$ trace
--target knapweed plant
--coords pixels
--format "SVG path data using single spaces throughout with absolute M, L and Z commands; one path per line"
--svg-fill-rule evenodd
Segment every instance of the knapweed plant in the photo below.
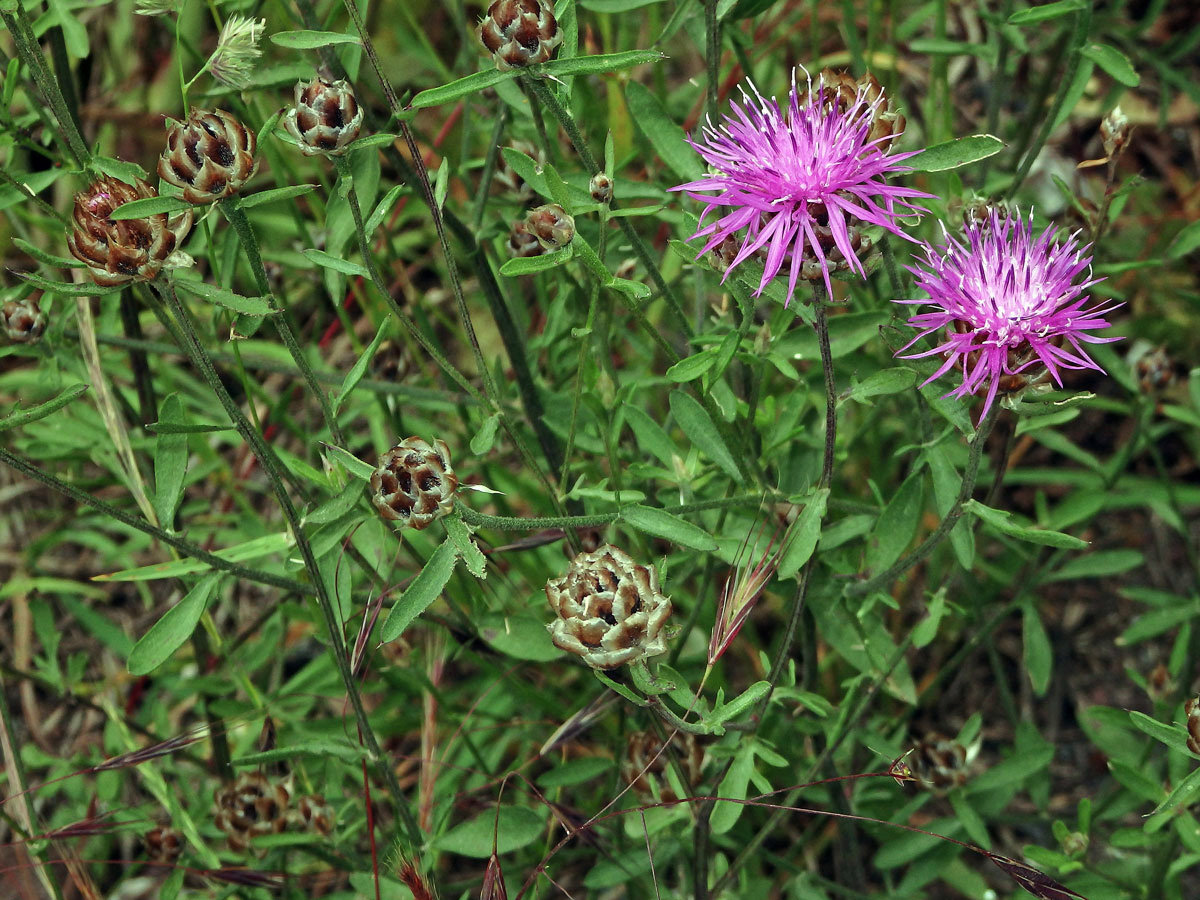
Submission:
M 0 898 L 657 898 L 1175 900 L 1200 896 L 1200 340 L 1197 187 L 1200 22 L 1188 3 L 698 0 L 500 0 L 490 3 L 0 0 L 0 325 Z

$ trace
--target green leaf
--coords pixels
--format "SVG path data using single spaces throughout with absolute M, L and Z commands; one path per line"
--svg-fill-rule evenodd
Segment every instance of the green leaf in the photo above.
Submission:
M 357 35 L 329 31 L 307 30 L 292 30 L 272 34 L 268 37 L 272 43 L 285 48 L 304 50 L 339 44 L 360 44 L 361 42 Z
M 1149 821 L 1143 826 L 1147 832 L 1152 833 L 1162 827 L 1168 819 L 1174 815 L 1176 810 L 1186 810 L 1200 792 L 1200 768 L 1196 768 L 1188 774 L 1152 812 Z
M 935 506 L 940 516 L 945 517 L 954 504 L 961 486 L 962 478 L 951 461 L 946 445 L 942 443 L 927 449 L 924 457 L 929 466 L 933 485 Z M 950 541 L 958 563 L 965 571 L 970 571 L 974 565 L 975 545 L 973 532 L 966 520 L 961 517 L 950 530 Z
M 640 505 L 634 505 L 621 508 L 620 518 L 638 530 L 656 537 L 664 538 L 685 547 L 705 552 L 717 549 L 717 542 L 708 532 L 664 510 Z
M 699 377 L 714 366 L 717 360 L 716 351 L 710 348 L 682 359 L 666 370 L 666 377 L 675 382 L 680 383 L 687 382 Z
M 1093 577 L 1106 577 L 1123 573 L 1139 567 L 1144 563 L 1144 555 L 1138 551 L 1131 549 L 1119 549 L 1091 553 L 1069 560 L 1054 572 L 1042 579 L 1042 583 L 1047 583 Z
M 1068 15 L 1081 10 L 1085 8 L 1089 0 L 1059 0 L 1053 2 L 1031 7 L 1011 14 L 1008 18 L 1007 25 L 1021 25 L 1034 24 Z
M 531 68 L 531 72 L 539 76 L 557 76 L 592 74 L 604 74 L 635 66 L 657 62 L 666 58 L 665 54 L 656 50 L 635 50 L 616 53 L 576 57 L 569 59 L 556 59 Z
M 923 474 L 915 471 L 901 485 L 880 515 L 869 539 L 866 550 L 866 567 L 872 574 L 883 572 L 896 561 L 912 541 L 923 509 Z
M 449 185 L 450 163 L 449 158 L 444 157 L 441 164 L 434 175 L 433 182 L 434 202 L 439 210 L 443 208 Z
M 937 172 L 955 169 L 990 157 L 1000 152 L 1006 144 L 998 138 L 989 134 L 976 134 L 955 139 L 934 145 L 914 156 L 904 160 L 902 164 L 918 172 Z
M 790 527 L 783 540 L 783 547 L 777 572 L 780 578 L 789 578 L 795 575 L 813 554 L 820 538 L 821 526 L 830 492 L 829 488 L 822 488 L 813 492 L 806 502 L 804 508 Z
M 711 417 L 699 402 L 689 395 L 677 390 L 670 393 L 669 400 L 670 408 L 673 416 L 684 433 L 695 446 L 732 478 L 741 479 L 740 471 Z
M 361 480 L 368 481 L 376 470 L 376 466 L 359 459 L 343 449 L 331 444 L 325 443 L 323 445 L 329 456 L 341 463 L 348 473 Z
M 659 100 L 645 87 L 634 80 L 625 85 L 625 94 L 630 116 L 661 158 L 681 181 L 692 181 L 701 178 L 704 173 L 704 166 L 698 154 L 687 142 L 683 129 L 669 117 Z
M 562 265 L 573 256 L 573 248 L 569 245 L 558 250 L 532 257 L 517 257 L 506 260 L 500 267 L 500 274 L 507 276 L 515 276 L 532 274 Z
M 14 412 L 0 419 L 0 431 L 23 426 L 46 417 L 61 409 L 79 397 L 89 389 L 90 384 L 80 383 L 68 387 L 52 399 L 22 412 Z
M 499 413 L 492 413 L 485 421 L 478 431 L 472 438 L 469 445 L 472 453 L 481 456 L 489 452 L 493 446 L 500 422 Z
M 154 474 L 155 492 L 153 505 L 158 521 L 164 529 L 173 530 L 173 521 L 182 493 L 188 458 L 187 439 L 185 435 L 159 432 L 157 436 L 154 457 Z M 159 412 L 159 424 L 183 424 L 184 417 L 182 404 L 177 393 L 171 393 L 163 399 Z
M 52 254 L 19 237 L 13 237 L 12 242 L 14 246 L 41 262 L 51 267 L 58 268 L 84 268 L 85 264 L 73 258 L 64 257 Z
M 346 260 L 325 251 L 310 248 L 302 251 L 303 256 L 319 266 L 330 269 L 349 276 L 369 277 L 369 272 L 364 265 Z
M 154 564 L 91 577 L 93 581 L 107 582 L 118 581 L 144 581 L 178 577 L 185 575 L 210 571 L 209 565 L 203 561 L 187 558 L 168 562 Z M 292 548 L 296 542 L 288 531 L 262 536 L 232 547 L 214 551 L 214 555 L 231 562 L 243 562 L 286 551 Z
M 303 184 L 262 191 L 252 195 L 239 198 L 238 206 L 242 209 L 248 209 L 274 202 L 291 199 L 309 193 L 318 186 L 314 184 Z
M 1033 690 L 1038 696 L 1043 696 L 1048 688 L 1052 672 L 1053 654 L 1049 639 L 1043 623 L 1034 604 L 1026 602 L 1023 609 L 1023 638 L 1025 667 L 1028 673 Z
M 237 430 L 232 424 L 224 425 L 201 423 L 172 423 L 159 421 L 146 424 L 145 428 L 152 433 L 172 435 L 203 434 Z
M 114 221 L 131 219 L 148 218 L 157 214 L 178 212 L 192 208 L 191 204 L 179 198 L 168 196 L 159 196 L 127 202 L 119 206 L 110 213 L 108 218 Z
M 1089 44 L 1080 51 L 1083 56 L 1091 60 L 1121 84 L 1131 88 L 1139 85 L 1140 79 L 1128 57 L 1121 51 L 1107 44 Z
M 544 789 L 572 786 L 589 781 L 612 770 L 615 765 L 614 760 L 597 756 L 587 756 L 569 760 L 535 778 L 536 783 Z
M 380 225 L 391 210 L 402 193 L 408 188 L 404 185 L 395 185 L 378 204 L 367 220 L 364 226 L 365 237 L 369 238 Z
M 1166 256 L 1171 259 L 1180 259 L 1200 248 L 1200 218 L 1185 226 L 1175 237 L 1167 248 Z
M 471 574 L 480 579 L 486 578 L 486 571 L 487 559 L 472 538 L 472 529 L 456 514 L 443 519 L 449 538 L 453 543 L 458 554 L 463 560 Z
M 78 283 L 72 282 L 57 282 L 49 280 L 30 272 L 18 272 L 10 270 L 12 275 L 47 292 L 68 296 L 101 296 L 118 293 L 126 288 L 128 284 L 120 284 L 113 286 L 101 286 L 87 281 Z
M 530 613 L 511 615 L 500 613 L 486 613 L 479 617 L 478 628 L 479 636 L 496 650 L 512 658 L 534 662 L 548 662 L 564 655 L 553 643 L 544 622 Z M 541 601 L 544 606 L 545 600 L 542 596 Z
M 383 625 L 380 640 L 385 643 L 397 639 L 416 618 L 438 599 L 452 575 L 458 556 L 452 540 L 448 539 L 439 545 L 416 577 L 393 606 Z
M 679 450 L 661 425 L 653 419 L 638 406 L 628 405 L 621 410 L 626 422 L 633 430 L 638 447 L 643 451 L 651 453 L 668 469 L 673 468 L 675 457 L 680 456 Z
M 365 756 L 365 749 L 344 739 L 314 738 L 301 743 L 238 757 L 230 763 L 235 767 L 260 766 L 302 757 L 313 757 L 321 759 L 338 759 L 348 762 L 357 762 Z
M 494 845 L 496 853 L 500 855 L 512 852 L 538 841 L 546 829 L 545 817 L 526 806 L 500 806 L 481 812 L 470 820 L 455 827 L 434 841 L 434 847 L 440 850 L 473 858 L 486 859 L 492 855 Z
M 728 772 L 717 789 L 716 795 L 728 801 L 738 801 L 746 798 L 750 779 L 754 770 L 754 740 L 748 740 L 740 743 Z M 710 826 L 713 834 L 718 835 L 728 832 L 736 823 L 744 808 L 744 804 L 736 802 L 717 802 L 710 819 Z
M 149 175 L 144 168 L 135 162 L 100 156 L 94 156 L 91 160 L 91 167 L 106 175 L 114 177 L 132 185 L 136 180 L 149 181 Z
M 905 366 L 900 366 L 882 370 L 873 374 L 866 379 L 853 386 L 846 398 L 859 401 L 876 396 L 900 393 L 910 388 L 916 383 L 917 373 L 912 369 Z
M 467 95 L 480 93 L 485 89 L 502 81 L 520 74 L 520 70 L 500 71 L 496 69 L 489 69 L 462 78 L 444 85 L 419 92 L 408 105 L 416 109 L 440 105 Z
M 363 485 L 359 480 L 351 479 L 338 494 L 318 507 L 303 518 L 303 524 L 321 525 L 334 521 L 350 511 L 355 507 L 363 492 Z
M 363 378 L 370 363 L 383 340 L 386 330 L 393 318 L 390 312 L 380 324 L 376 334 L 371 342 L 347 374 L 340 390 L 333 402 L 333 411 L 335 415 L 345 400 Z
M 1188 736 L 1187 732 L 1183 726 L 1174 724 L 1168 725 L 1139 711 L 1131 710 L 1129 716 L 1132 723 L 1138 730 L 1158 741 L 1174 749 L 1187 753 L 1186 743 Z
M 191 635 L 212 596 L 222 574 L 213 572 L 204 577 L 176 604 L 163 615 L 137 642 L 130 652 L 127 662 L 128 671 L 135 676 L 149 674 L 168 659 Z
M 718 725 L 735 718 L 748 711 L 760 701 L 768 692 L 770 688 L 770 683 L 766 681 L 757 681 L 728 703 L 718 702 L 713 709 L 704 719 L 706 725 Z
M 227 289 L 201 281 L 178 278 L 173 282 L 177 289 L 244 315 L 259 316 L 278 314 L 281 310 L 272 308 L 268 298 L 260 296 L 248 297 L 237 294 Z
M 1002 533 L 1033 543 L 1064 549 L 1086 549 L 1088 542 L 1064 533 L 1020 525 L 1015 522 L 1011 513 L 991 508 L 973 499 L 966 502 L 963 507 L 964 511 L 970 512 Z

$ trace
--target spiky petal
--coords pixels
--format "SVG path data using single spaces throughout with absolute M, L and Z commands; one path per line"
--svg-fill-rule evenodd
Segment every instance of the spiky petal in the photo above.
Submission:
M 1062 386 L 1061 369 L 1101 369 L 1086 353 L 1081 343 L 1107 343 L 1121 338 L 1096 336 L 1093 332 L 1110 326 L 1105 316 L 1123 304 L 1089 304 L 1085 290 L 1103 279 L 1092 277 L 1090 246 L 1079 246 L 1078 232 L 1059 242 L 1053 225 L 1035 237 L 1032 221 L 993 208 L 985 222 L 966 224 L 962 241 L 950 236 L 943 226 L 944 243 L 940 246 L 923 245 L 924 258 L 908 268 L 929 299 L 896 300 L 906 304 L 926 304 L 934 309 L 912 316 L 906 324 L 921 331 L 903 350 L 928 334 L 944 332 L 944 342 L 931 349 L 905 356 L 913 359 L 942 354 L 946 360 L 926 382 L 932 381 L 954 368 L 960 370 L 963 382 L 946 396 L 961 397 L 987 391 L 981 420 L 993 403 L 1003 379 L 1043 365 L 1057 386 Z
M 745 229 L 745 234 L 730 270 L 763 247 L 766 251 L 763 275 L 755 296 L 788 264 L 787 302 L 792 298 L 804 262 L 815 263 L 830 295 L 830 269 L 839 255 L 854 272 L 867 277 L 854 245 L 854 231 L 860 226 L 875 225 L 904 238 L 897 219 L 925 211 L 909 201 L 932 195 L 885 181 L 889 176 L 910 170 L 899 163 L 915 153 L 888 153 L 894 135 L 870 138 L 874 117 L 888 102 L 880 91 L 871 99 L 865 85 L 848 105 L 821 79 L 816 90 L 806 72 L 807 90 L 799 90 L 794 72 L 786 110 L 775 98 L 765 99 L 751 81 L 720 126 L 707 122 L 700 141 L 688 140 L 713 171 L 709 175 L 673 188 L 707 205 L 694 238 L 708 238 L 701 255 Z M 721 217 L 705 226 L 704 220 L 716 210 Z

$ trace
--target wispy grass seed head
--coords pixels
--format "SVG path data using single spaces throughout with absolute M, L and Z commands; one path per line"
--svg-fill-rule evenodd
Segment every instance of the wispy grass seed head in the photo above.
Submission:
M 210 57 L 207 66 L 214 79 L 223 85 L 236 89 L 244 89 L 249 85 L 257 59 L 262 55 L 258 46 L 266 20 L 232 14 L 226 22 L 221 31 L 216 49 Z
M 673 188 L 707 205 L 693 238 L 707 238 L 702 255 L 745 229 L 740 248 L 728 267 L 730 271 L 754 254 L 765 248 L 764 272 L 754 296 L 788 265 L 787 301 L 793 296 L 805 262 L 813 263 L 831 295 L 830 271 L 841 259 L 863 278 L 867 277 L 854 240 L 858 227 L 875 225 L 901 237 L 900 217 L 925 211 L 910 201 L 931 195 L 886 181 L 889 176 L 909 171 L 901 162 L 915 153 L 889 153 L 894 133 L 871 137 L 877 114 L 889 109 L 884 93 L 863 83 L 850 103 L 820 78 L 815 89 L 806 72 L 806 89 L 798 87 L 794 71 L 791 90 L 786 104 L 763 97 L 752 82 L 717 127 L 708 121 L 699 140 L 688 140 L 712 170 L 707 176 Z M 705 226 L 705 219 L 715 212 L 721 217 Z

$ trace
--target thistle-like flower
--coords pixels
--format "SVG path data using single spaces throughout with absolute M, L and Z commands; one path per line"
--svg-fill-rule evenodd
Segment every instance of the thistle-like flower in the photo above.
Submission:
M 697 258 L 745 228 L 745 235 L 729 269 L 765 248 L 764 272 L 755 296 L 788 264 L 787 301 L 793 296 L 798 278 L 822 279 L 831 295 L 830 270 L 849 269 L 867 277 L 858 253 L 862 252 L 861 226 L 875 225 L 904 238 L 897 223 L 899 217 L 925 211 L 910 201 L 930 194 L 885 182 L 888 175 L 910 171 L 899 163 L 915 153 L 889 153 L 895 131 L 875 128 L 880 115 L 893 115 L 879 86 L 863 82 L 850 103 L 838 86 L 828 87 L 823 73 L 815 89 L 806 72 L 807 89 L 797 87 L 795 72 L 786 111 L 775 98 L 765 99 L 751 82 L 718 128 L 708 121 L 701 141 L 688 140 L 713 171 L 703 178 L 672 188 L 707 204 L 694 238 L 708 238 Z M 703 220 L 716 210 L 724 210 L 719 219 L 706 225 Z
M 254 70 L 255 60 L 262 55 L 258 45 L 266 21 L 233 13 L 225 23 L 219 36 L 217 47 L 205 65 L 216 81 L 228 87 L 242 89 L 248 86 Z
M 1085 290 L 1103 279 L 1091 277 L 1090 245 L 1079 246 L 1077 232 L 1060 243 L 1053 225 L 1035 237 L 1031 220 L 992 209 L 985 223 L 967 222 L 961 242 L 943 229 L 945 241 L 940 247 L 923 245 L 924 258 L 908 268 L 929 299 L 897 300 L 901 304 L 929 304 L 935 309 L 912 316 L 906 324 L 921 331 L 901 352 L 923 337 L 944 330 L 944 342 L 931 349 L 904 357 L 917 358 L 943 354 L 946 360 L 926 382 L 932 381 L 954 368 L 961 369 L 963 382 L 946 396 L 963 397 L 987 389 L 981 421 L 1000 391 L 1019 389 L 1040 364 L 1059 387 L 1061 369 L 1101 369 L 1087 354 L 1080 343 L 1106 343 L 1120 339 L 1089 333 L 1111 325 L 1104 317 L 1122 303 L 1089 305 Z M 1077 277 L 1086 272 L 1085 280 L 1076 283 Z

